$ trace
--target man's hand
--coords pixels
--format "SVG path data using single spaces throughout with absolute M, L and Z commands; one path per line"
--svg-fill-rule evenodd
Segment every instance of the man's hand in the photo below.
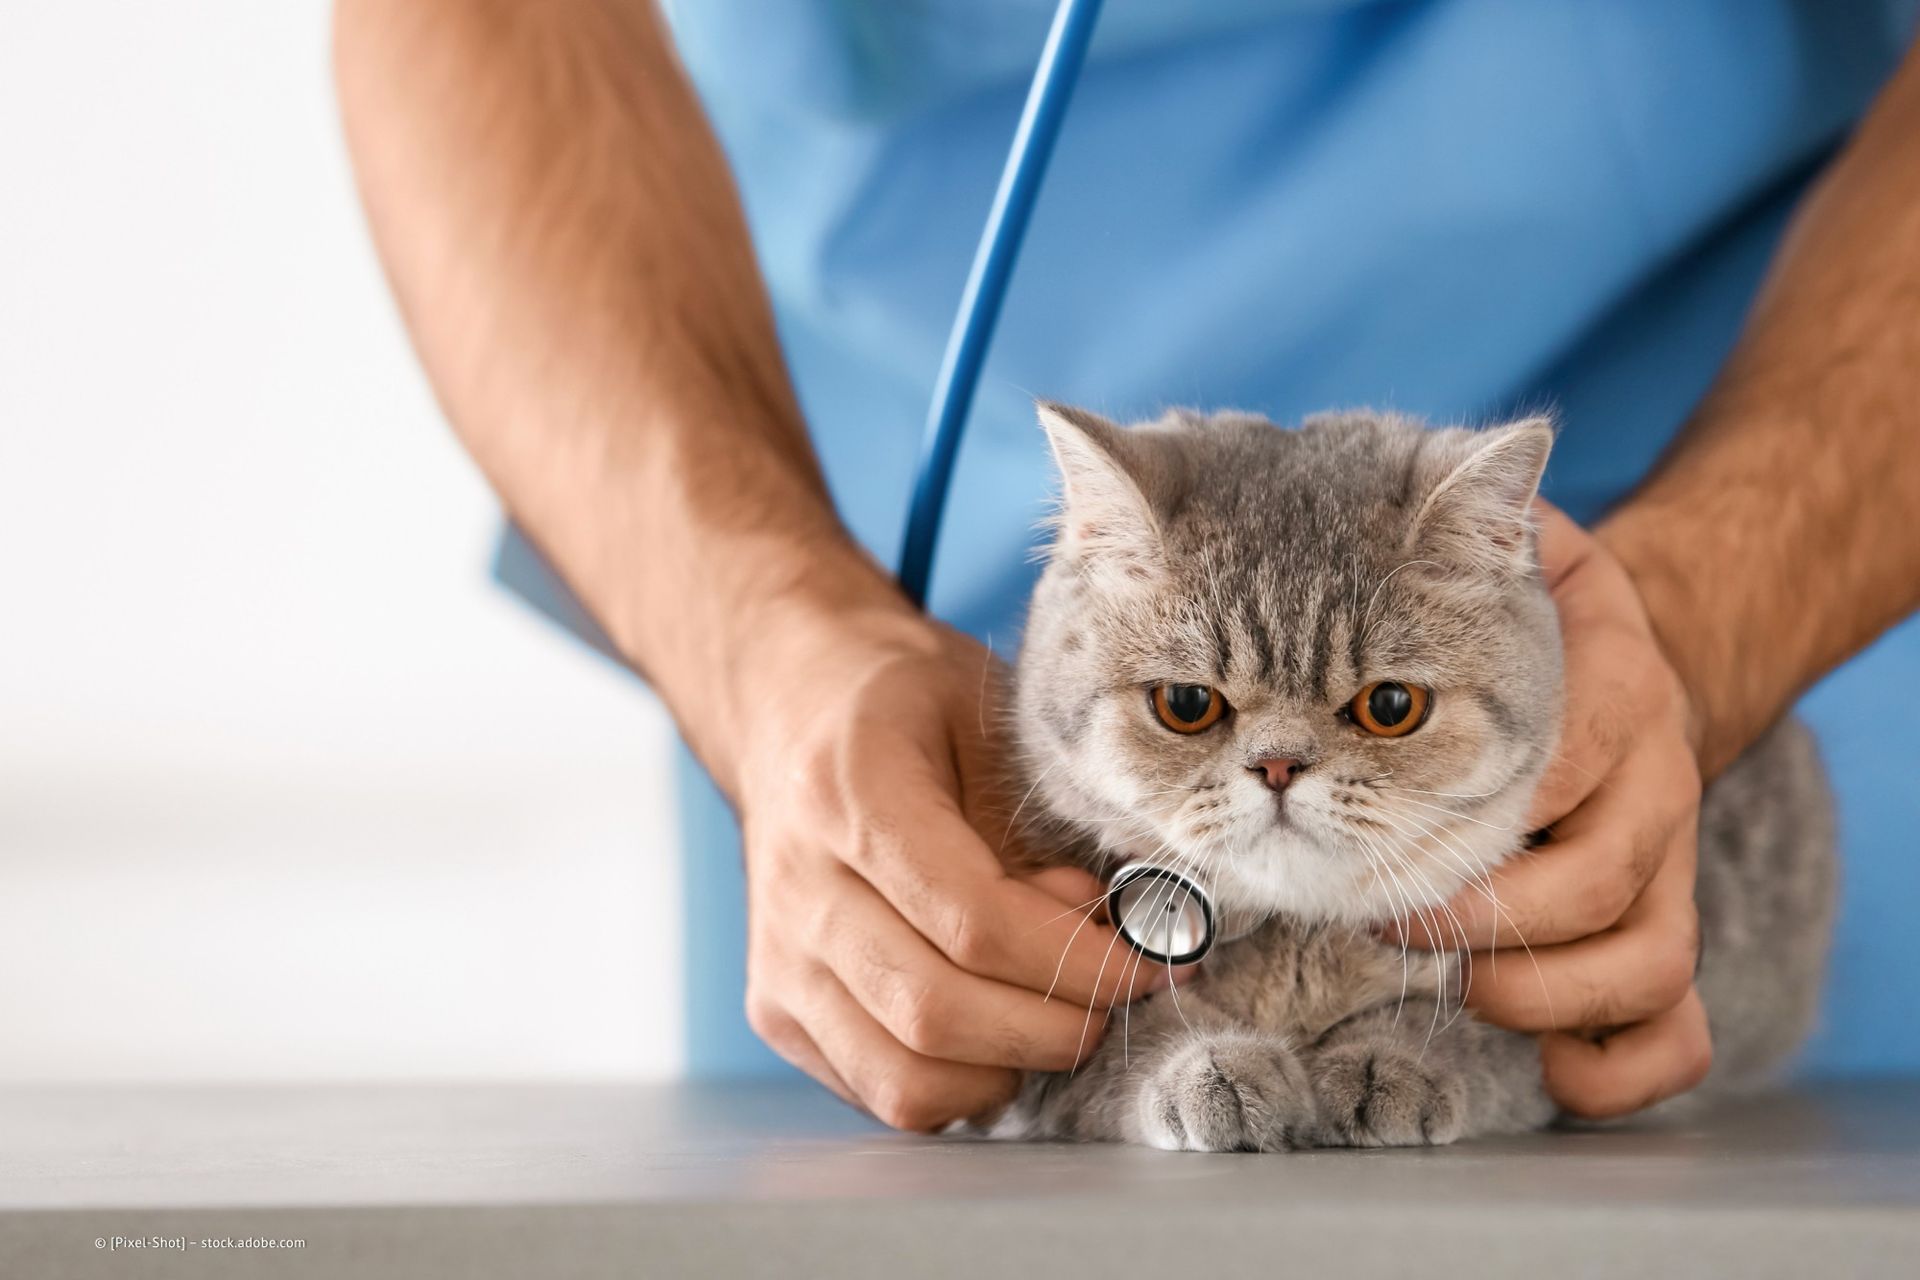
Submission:
M 1029 884 L 1003 872 L 982 765 L 994 674 L 982 649 L 918 616 L 840 526 L 784 367 L 773 319 L 731 177 L 654 5 L 647 1 L 339 0 L 335 44 L 342 108 L 371 223 L 424 361 L 455 426 L 514 514 L 633 665 L 656 686 L 691 745 L 741 811 L 747 838 L 752 1022 L 781 1052 L 887 1121 L 921 1129 L 980 1112 L 1011 1093 L 1019 1067 L 1067 1067 L 1094 1044 L 1127 953 L 1073 905 L 1098 894 L 1089 877 L 1058 871 Z
M 1693 894 L 1701 780 L 1689 699 L 1650 626 L 1634 583 L 1607 548 L 1561 513 L 1542 504 L 1541 562 L 1561 619 L 1565 665 L 1566 708 L 1559 748 L 1536 797 L 1527 830 L 1550 829 L 1550 841 L 1493 873 L 1488 894 L 1472 886 L 1449 903 L 1474 945 L 1492 949 L 1472 956 L 1468 1001 L 1487 1021 L 1540 1033 L 1547 1089 L 1571 1113 L 1597 1117 L 1631 1112 L 1691 1088 L 1704 1077 L 1712 1059 L 1706 1015 L 1692 984 L 1699 941 Z M 1404 930 L 1417 945 L 1448 945 L 1416 924 Z
M 1492 1021 L 1553 1030 L 1542 1039 L 1549 1088 L 1570 1111 L 1614 1115 L 1684 1090 L 1704 1076 L 1712 1054 L 1703 1010 L 1690 985 L 1697 931 L 1691 899 L 1700 779 L 1726 767 L 1814 681 L 1920 605 L 1920 542 L 1911 513 L 1920 503 L 1920 443 L 1911 408 L 1920 394 L 1920 334 L 1912 301 L 1920 285 L 1920 45 L 1916 45 L 1836 162 L 1802 204 L 1727 366 L 1654 472 L 1608 520 L 1600 542 L 1548 511 L 1541 552 L 1565 628 L 1567 709 L 1560 760 L 1542 790 L 1536 821 L 1552 822 L 1554 841 L 1493 877 L 1510 925 L 1471 890 L 1452 905 L 1503 949 L 1475 959 L 1470 997 Z M 1515 946 L 1525 937 L 1540 970 Z
M 1023 797 L 995 785 L 1005 756 L 992 732 L 1001 673 L 988 651 L 973 641 L 903 607 L 783 634 L 780 659 L 757 679 L 736 786 L 744 826 L 749 895 L 749 1019 L 756 1032 L 787 1059 L 890 1125 L 926 1131 L 990 1111 L 1013 1096 L 1019 1069 L 1066 1070 L 1098 1043 L 1108 1010 L 1135 978 L 1143 992 L 1158 970 L 1137 965 L 1111 929 L 1091 919 L 1101 888 L 1090 874 L 1055 870 L 1035 882 L 1010 876 L 999 854 Z

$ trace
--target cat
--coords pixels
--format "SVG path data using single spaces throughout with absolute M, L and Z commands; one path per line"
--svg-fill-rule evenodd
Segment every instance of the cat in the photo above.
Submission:
M 1532 505 L 1554 436 L 1542 418 L 1479 431 L 1364 411 L 1318 416 L 1287 430 L 1253 414 L 1175 412 L 1156 422 L 1124 428 L 1083 410 L 1043 402 L 1039 409 L 1062 480 L 1062 500 L 1015 669 L 1011 739 L 1044 843 L 1099 874 L 1140 856 L 1200 869 L 1223 910 L 1266 923 L 1209 954 L 1195 978 L 1134 1003 L 1077 1071 L 1028 1075 L 1015 1102 L 987 1128 L 996 1137 L 1116 1141 L 1206 1151 L 1435 1144 L 1541 1128 L 1555 1119 L 1534 1039 L 1478 1021 L 1461 1009 L 1457 955 L 1408 953 L 1376 936 L 1376 924 L 1437 906 L 1525 847 L 1524 814 L 1555 749 L 1563 706 L 1558 618 L 1538 565 Z M 1813 1016 L 1833 912 L 1834 845 L 1830 794 L 1809 733 L 1789 717 L 1764 735 L 1703 794 L 1696 894 L 1702 943 L 1696 978 L 1716 1043 L 1707 1091 L 1763 1080 L 1801 1040 Z

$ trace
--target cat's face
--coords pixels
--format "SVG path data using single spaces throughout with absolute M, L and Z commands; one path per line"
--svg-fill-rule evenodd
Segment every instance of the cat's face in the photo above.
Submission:
M 1018 669 L 1014 728 L 1040 812 L 1096 841 L 1107 861 L 1148 857 L 1200 871 L 1227 910 L 1354 922 L 1392 917 L 1445 900 L 1520 847 L 1524 812 L 1558 735 L 1560 651 L 1554 610 L 1538 575 L 1527 512 L 1551 443 L 1550 429 L 1536 422 L 1486 432 L 1429 429 L 1372 413 L 1322 418 L 1290 431 L 1246 415 L 1178 416 L 1128 430 L 1060 405 L 1041 408 L 1065 486 L 1056 540 L 1035 597 Z

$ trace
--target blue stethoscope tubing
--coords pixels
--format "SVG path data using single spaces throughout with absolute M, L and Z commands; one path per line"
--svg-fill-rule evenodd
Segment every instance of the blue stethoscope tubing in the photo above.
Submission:
M 933 556 L 961 438 L 1011 274 L 1098 17 L 1101 0 L 1060 0 L 1025 102 L 949 336 L 929 410 L 900 556 L 898 582 L 916 606 L 925 609 Z M 1122 867 L 1110 881 L 1106 904 L 1109 918 L 1128 943 L 1149 961 L 1174 966 L 1198 962 L 1219 939 L 1214 909 L 1204 888 L 1183 871 L 1149 862 Z
M 929 409 L 899 562 L 898 583 L 917 607 L 925 608 L 933 557 L 960 442 L 984 361 L 1036 198 L 1092 36 L 1102 0 L 1061 0 L 1056 10 L 971 267 L 950 334 Z

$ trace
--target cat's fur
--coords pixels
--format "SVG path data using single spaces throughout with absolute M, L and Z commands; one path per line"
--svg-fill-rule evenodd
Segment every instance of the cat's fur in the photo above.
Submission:
M 1099 871 L 1145 856 L 1199 868 L 1226 912 L 1270 917 L 1254 934 L 1216 949 L 1194 980 L 1134 1004 L 1076 1073 L 1034 1075 L 992 1131 L 1004 1136 L 1118 1140 L 1200 1150 L 1420 1144 L 1541 1127 L 1554 1117 L 1534 1041 L 1461 1014 L 1456 961 L 1378 941 L 1373 924 L 1441 903 L 1524 847 L 1523 815 L 1556 745 L 1562 706 L 1559 624 L 1538 569 L 1530 506 L 1552 439 L 1538 420 L 1488 431 L 1430 428 L 1387 414 L 1328 415 L 1290 431 L 1248 414 L 1181 414 L 1129 429 L 1061 405 L 1040 408 L 1063 477 L 1063 505 L 1017 668 L 1015 738 L 1043 841 Z M 1778 1063 L 1806 1032 L 1819 987 L 1832 910 L 1833 846 L 1829 793 L 1807 733 L 1791 720 L 1774 727 L 1704 794 L 1697 887 L 1702 944 L 1697 979 L 1716 1042 L 1710 1087 L 1748 1083 Z M 1426 722 L 1402 738 L 1371 737 L 1338 711 L 1370 679 L 1416 683 L 1435 691 Z M 1233 707 L 1227 720 L 1199 735 L 1170 733 L 1149 708 L 1148 690 L 1163 682 L 1215 685 Z M 1280 798 L 1248 766 L 1277 756 L 1305 764 Z

